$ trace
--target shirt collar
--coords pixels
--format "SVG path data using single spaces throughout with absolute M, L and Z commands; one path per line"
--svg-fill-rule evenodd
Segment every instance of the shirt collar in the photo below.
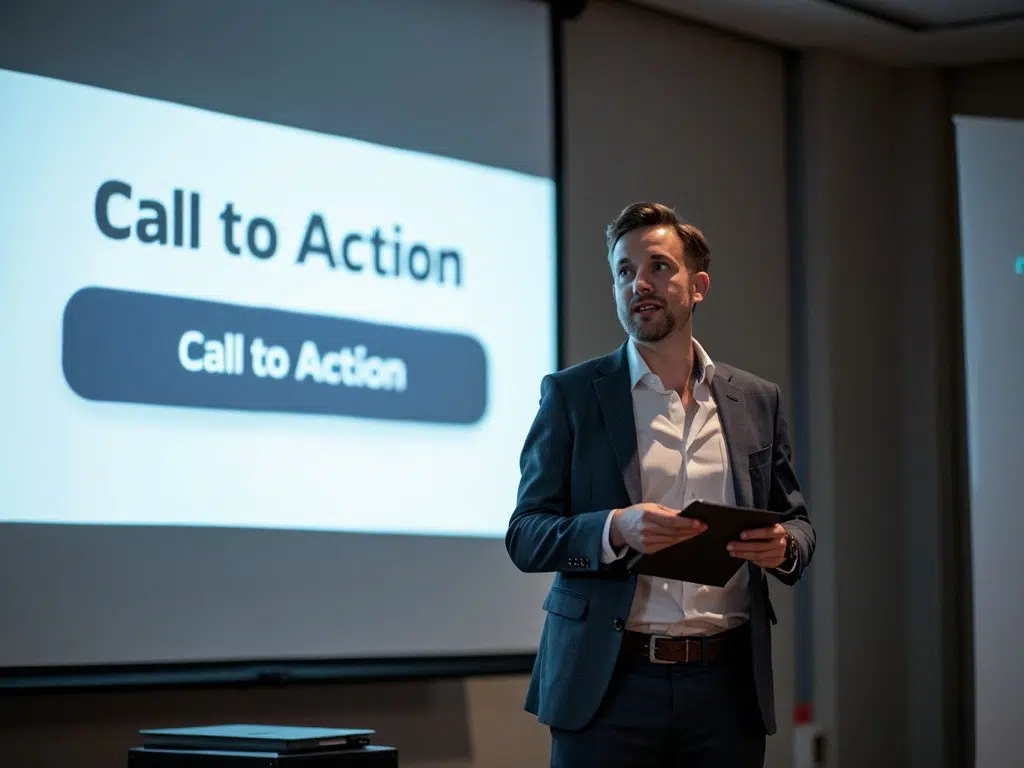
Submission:
M 627 342 L 627 356 L 629 368 L 631 389 L 635 388 L 638 383 L 646 376 L 657 378 L 650 369 L 640 353 L 633 339 L 629 338 Z M 697 368 L 696 377 L 696 385 L 707 383 L 710 387 L 715 371 L 715 364 L 697 339 L 693 337 L 692 341 L 695 353 L 695 364 Z

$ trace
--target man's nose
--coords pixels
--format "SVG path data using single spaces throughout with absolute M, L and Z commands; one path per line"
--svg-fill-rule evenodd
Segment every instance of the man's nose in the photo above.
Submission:
M 648 293 L 653 290 L 652 285 L 646 274 L 642 271 L 638 271 L 635 278 L 633 287 L 634 293 Z

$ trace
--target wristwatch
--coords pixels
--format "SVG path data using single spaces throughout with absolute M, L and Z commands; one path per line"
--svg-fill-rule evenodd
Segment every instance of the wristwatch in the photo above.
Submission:
M 789 568 L 791 566 L 797 561 L 798 555 L 798 549 L 796 539 L 788 530 L 786 533 L 786 546 L 785 559 L 781 567 Z

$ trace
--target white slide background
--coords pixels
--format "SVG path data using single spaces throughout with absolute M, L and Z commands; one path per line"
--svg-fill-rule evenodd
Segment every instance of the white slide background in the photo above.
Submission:
M 537 382 L 556 364 L 554 185 L 550 179 L 239 118 L 25 74 L 0 71 L 5 117 L 0 124 L 0 174 L 18 202 L 0 209 L 5 245 L 0 295 L 6 313 L 0 336 L 6 367 L 18 374 L 0 377 L 0 419 L 5 425 L 0 447 L 0 518 L 10 521 L 286 527 L 368 532 L 502 536 L 516 491 L 519 449 L 537 403 Z M 464 333 L 481 341 L 487 357 L 487 410 L 476 425 L 442 425 L 317 415 L 216 411 L 88 401 L 75 396 L 61 373 L 61 319 L 64 305 L 77 289 L 93 285 Z M 336 259 L 344 233 L 380 231 L 388 239 L 399 224 L 403 244 L 457 249 L 462 258 L 462 285 L 421 282 L 329 267 L 320 255 L 295 263 L 308 220 L 314 212 L 323 215 Z M 170 210 L 173 189 L 201 193 L 201 246 L 198 250 L 153 244 L 106 238 L 93 218 L 96 190 L 110 178 L 132 185 L 132 201 L 118 198 L 109 207 L 115 225 L 134 224 L 140 198 L 158 199 Z M 228 254 L 218 214 L 229 200 L 244 218 L 234 239 L 244 243 L 244 223 L 254 216 L 267 217 L 277 228 L 277 252 L 268 260 Z

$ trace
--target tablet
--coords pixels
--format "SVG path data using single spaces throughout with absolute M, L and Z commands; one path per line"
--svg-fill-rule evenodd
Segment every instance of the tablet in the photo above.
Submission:
M 738 541 L 742 531 L 769 527 L 783 520 L 782 514 L 765 510 L 732 506 L 696 500 L 679 512 L 680 516 L 696 519 L 706 523 L 708 528 L 700 535 L 650 555 L 635 553 L 627 565 L 634 573 L 719 587 L 724 587 L 733 576 L 748 561 L 733 557 L 726 549 L 727 543 Z

